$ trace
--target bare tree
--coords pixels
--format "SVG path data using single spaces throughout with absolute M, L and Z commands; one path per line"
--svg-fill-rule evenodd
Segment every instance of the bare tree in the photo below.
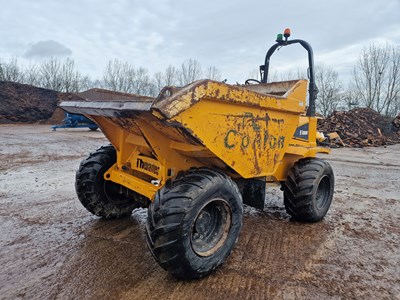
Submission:
M 91 78 L 87 75 L 83 75 L 85 76 L 81 76 L 79 85 L 80 89 L 80 91 L 83 91 L 91 89 L 97 87 L 101 86 L 101 84 L 99 80 L 94 80 L 96 81 L 91 80 Z
M 260 72 L 258 68 L 254 68 L 250 70 L 249 71 L 247 77 L 247 79 L 254 79 L 259 81 L 261 80 L 260 76 Z
M 35 64 L 31 64 L 33 65 L 30 65 L 24 69 L 24 83 L 27 84 L 35 86 L 40 86 L 41 81 L 40 78 L 39 71 L 39 67 Z
M 173 86 L 178 84 L 179 78 L 179 72 L 176 68 L 171 65 L 169 65 L 166 69 L 164 73 L 164 81 L 166 86 Z
M 276 69 L 271 69 L 268 74 L 268 76 L 267 80 L 269 83 L 274 82 L 281 81 L 285 79 L 281 79 L 284 77 L 283 74 L 279 73 L 278 72 Z
M 202 69 L 200 64 L 197 60 L 193 59 L 190 59 L 186 60 L 182 63 L 180 72 L 179 77 L 179 84 L 182 86 L 186 85 L 193 82 L 194 81 L 201 79 L 202 73 Z
M 211 66 L 209 67 L 208 67 L 205 74 L 205 78 L 217 81 L 221 81 L 222 79 L 221 73 L 215 66 Z
M 179 72 L 176 68 L 171 65 L 170 65 L 163 71 L 165 72 L 158 72 L 154 74 L 154 83 L 157 94 L 163 87 L 168 86 L 175 86 L 179 84 Z
M 386 44 L 385 46 L 372 44 L 361 51 L 357 64 L 354 68 L 353 75 L 353 79 L 356 95 L 365 106 L 372 108 L 381 113 L 388 115 L 393 114 L 393 106 L 400 93 L 400 49 L 399 45 L 392 45 Z
M 357 93 L 353 83 L 349 83 L 349 84 L 346 90 L 343 92 L 342 97 L 342 104 L 344 105 L 343 109 L 348 110 L 350 110 L 361 106 L 361 104 L 357 96 Z
M 75 69 L 75 63 L 73 59 L 67 58 L 62 65 L 61 73 L 62 75 L 62 84 L 63 82 L 62 90 L 65 92 L 78 92 L 80 89 L 81 79 L 82 75 L 77 71 Z
M 151 81 L 147 69 L 141 67 L 136 69 L 131 65 L 127 62 L 122 62 L 117 59 L 113 61 L 109 61 L 103 74 L 104 87 L 112 90 L 117 91 L 129 93 L 133 93 L 143 95 L 149 95 L 153 96 L 155 93 L 155 89 L 154 85 Z
M 24 79 L 24 76 L 23 71 L 19 65 L 18 62 L 17 58 L 13 57 L 9 62 L 4 63 L 0 63 L 0 80 L 3 81 L 9 81 L 22 83 Z
M 116 91 L 125 92 L 129 93 L 132 89 L 132 83 L 130 80 L 130 78 L 134 77 L 134 72 L 135 72 L 134 68 L 127 63 L 124 63 L 116 59 L 112 61 L 109 61 L 107 65 L 103 74 L 104 87 L 111 90 Z
M 326 116 L 330 114 L 337 109 L 338 105 L 340 104 L 341 96 L 342 85 L 338 78 L 338 73 L 331 68 L 323 65 L 319 65 L 316 69 L 316 75 L 315 73 L 316 80 L 316 84 L 319 91 L 317 101 L 317 108 L 322 115 Z
M 164 83 L 164 74 L 161 72 L 156 72 L 154 75 L 154 85 L 156 89 L 158 92 L 165 86 L 167 86 Z
M 48 60 L 44 62 L 36 69 L 36 67 L 31 69 L 30 72 L 31 81 L 36 80 L 41 87 L 58 91 L 63 92 L 78 92 L 83 89 L 84 77 L 80 72 L 76 70 L 74 60 L 70 58 L 63 60 L 53 57 Z M 37 75 L 38 80 L 33 79 Z
M 141 67 L 137 69 L 136 69 L 133 75 L 135 75 L 131 78 L 132 82 L 132 92 L 136 94 L 143 95 L 154 95 L 154 86 L 151 81 L 147 69 Z
M 176 86 L 178 85 L 183 86 L 193 82 L 193 81 L 201 79 L 202 73 L 202 69 L 200 63 L 193 59 L 188 59 L 183 62 L 180 69 L 175 68 L 174 66 L 170 65 L 162 72 L 158 72 L 154 74 L 154 87 L 157 93 L 165 86 Z M 216 67 L 212 66 L 207 69 L 205 74 L 205 78 L 213 80 L 220 81 L 221 79 L 221 73 Z
M 395 116 L 400 111 L 399 106 L 400 108 L 400 45 L 390 47 L 389 59 L 388 78 L 386 84 L 385 98 L 386 104 L 385 111 L 385 115 L 391 116 Z
M 305 71 L 298 69 L 295 71 L 290 70 L 289 72 L 283 73 L 280 74 L 280 80 L 283 81 L 294 80 L 303 79 L 307 79 L 307 76 Z
M 40 85 L 41 87 L 58 91 L 61 91 L 63 86 L 62 77 L 62 67 L 61 62 L 59 59 L 55 58 L 50 58 L 49 60 L 41 64 L 40 69 L 39 67 Z
M 302 79 L 306 79 L 307 77 L 305 72 L 299 69 L 295 71 L 282 72 L 278 72 L 278 70 L 274 68 L 270 68 L 268 74 L 268 76 L 267 80 L 270 84 L 270 82 L 284 81 Z M 253 76 L 252 78 L 259 80 L 260 76 L 259 71 L 258 69 L 254 69 L 248 74 Z

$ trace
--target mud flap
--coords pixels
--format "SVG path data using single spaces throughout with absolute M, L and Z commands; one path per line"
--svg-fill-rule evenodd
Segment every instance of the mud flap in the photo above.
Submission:
M 256 179 L 241 179 L 236 179 L 234 180 L 238 186 L 239 189 L 242 195 L 244 205 L 245 204 L 254 207 L 263 211 L 264 207 L 266 187 L 266 182 L 264 178 Z

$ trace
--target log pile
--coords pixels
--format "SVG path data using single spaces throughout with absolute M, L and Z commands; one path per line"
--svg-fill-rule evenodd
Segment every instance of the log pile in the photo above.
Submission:
M 400 142 L 400 128 L 397 133 L 392 130 L 395 125 L 388 119 L 384 117 L 374 110 L 366 108 L 358 108 L 347 112 L 343 111 L 334 112 L 325 119 L 318 120 L 318 130 L 324 133 L 324 135 L 328 137 L 327 142 L 332 147 L 340 147 L 344 146 L 360 148 L 360 147 L 373 146 L 380 146 L 394 144 Z M 331 133 L 336 133 L 340 138 L 333 134 Z M 337 138 L 329 138 L 329 136 L 335 137 Z M 400 123 L 399 118 L 396 122 Z

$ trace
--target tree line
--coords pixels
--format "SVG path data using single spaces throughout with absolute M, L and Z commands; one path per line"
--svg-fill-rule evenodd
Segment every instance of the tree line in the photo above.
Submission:
M 353 67 L 351 80 L 345 87 L 339 79 L 338 73 L 331 68 L 320 68 L 316 75 L 317 84 L 320 91 L 317 104 L 320 112 L 325 116 L 338 109 L 347 110 L 357 107 L 364 107 L 371 108 L 384 115 L 392 117 L 396 115 L 400 112 L 400 45 L 380 45 L 372 44 L 363 48 L 354 67 Z
M 178 66 L 169 66 L 163 71 L 151 75 L 147 69 L 142 67 L 137 68 L 131 64 L 117 59 L 110 60 L 105 67 L 101 79 L 94 80 L 78 71 L 73 59 L 69 58 L 64 59 L 52 58 L 39 64 L 26 66 L 21 66 L 15 57 L 6 62 L 0 61 L 0 81 L 10 81 L 27 84 L 63 92 L 80 92 L 94 87 L 129 93 L 151 96 L 156 96 L 163 86 L 183 86 L 200 79 L 205 78 L 219 81 L 223 79 L 220 71 L 213 66 L 204 69 L 196 59 L 186 59 Z M 395 116 L 400 110 L 400 45 L 387 44 L 383 45 L 372 44 L 363 48 L 353 69 L 351 78 L 346 85 L 340 80 L 338 72 L 331 67 L 323 64 L 316 64 L 316 83 L 319 90 L 317 101 L 317 111 L 325 116 L 337 110 L 349 110 L 356 107 L 368 107 L 388 116 Z M 302 72 L 298 71 L 294 73 L 280 74 L 271 71 L 270 81 L 295 79 L 308 77 Z M 257 79 L 258 71 L 251 71 L 248 76 Z
M 181 65 L 177 67 L 170 65 L 162 72 L 158 72 L 151 76 L 148 70 L 142 67 L 135 68 L 132 64 L 116 59 L 109 61 L 103 71 L 102 79 L 93 79 L 77 70 L 74 59 L 70 58 L 63 59 L 57 58 L 51 58 L 41 63 L 27 66 L 21 66 L 16 58 L 13 58 L 7 62 L 0 61 L 0 81 L 8 81 L 26 84 L 62 92 L 80 92 L 92 88 L 102 88 L 121 92 L 137 94 L 148 96 L 156 96 L 162 87 L 169 85 L 174 86 L 183 86 L 200 79 L 206 78 L 218 81 L 222 80 L 221 73 L 216 67 L 212 66 L 204 69 L 198 61 L 194 59 L 188 59 L 183 61 Z

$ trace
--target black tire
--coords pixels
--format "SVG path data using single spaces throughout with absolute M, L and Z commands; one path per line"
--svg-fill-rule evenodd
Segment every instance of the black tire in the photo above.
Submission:
M 325 161 L 315 158 L 308 158 L 297 161 L 288 174 L 287 179 L 283 185 L 284 195 L 284 204 L 287 212 L 297 221 L 310 222 L 316 222 L 321 220 L 325 216 L 329 209 L 331 204 L 334 190 L 334 175 L 331 166 Z
M 235 183 L 225 175 L 209 169 L 203 168 L 199 169 L 192 169 L 179 175 L 172 183 L 168 183 L 156 194 L 154 202 L 150 204 L 146 229 L 148 246 L 152 254 L 161 267 L 168 271 L 177 278 L 186 279 L 198 278 L 207 275 L 224 262 L 229 255 L 237 241 L 242 225 L 243 206 L 242 197 Z
M 97 126 L 95 127 L 90 127 L 88 128 L 92 131 L 97 131 L 98 127 Z
M 95 215 L 109 219 L 114 218 L 118 218 L 130 215 L 134 209 L 140 207 L 139 203 L 135 201 L 135 193 L 120 185 L 110 181 L 104 180 L 104 174 L 116 161 L 116 151 L 112 145 L 102 147 L 90 154 L 88 158 L 82 161 L 76 174 L 75 188 L 78 198 L 84 207 L 90 212 Z

